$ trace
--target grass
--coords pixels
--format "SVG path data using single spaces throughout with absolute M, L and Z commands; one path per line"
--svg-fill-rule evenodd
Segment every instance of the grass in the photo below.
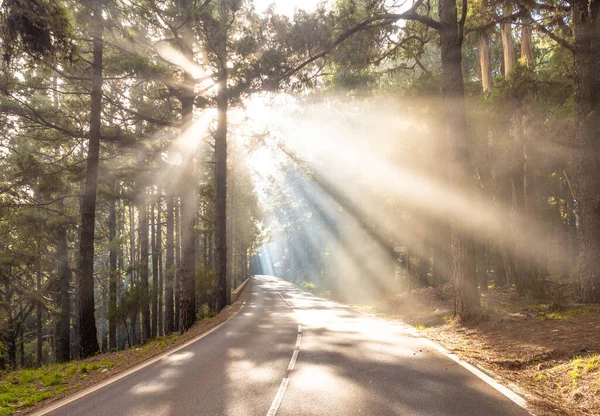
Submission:
M 595 372 L 600 369 L 600 354 L 592 354 L 587 356 L 581 356 L 575 357 L 572 361 L 572 372 L 582 372 L 586 374 L 590 373 Z
M 69 381 L 74 380 L 82 376 L 87 377 L 88 373 L 113 367 L 115 363 L 106 360 L 98 363 L 86 364 L 67 363 L 63 364 L 55 364 L 35 369 L 25 369 L 12 372 L 3 377 L 0 381 L 0 416 L 12 415 L 19 408 L 32 405 L 66 391 L 71 387 Z

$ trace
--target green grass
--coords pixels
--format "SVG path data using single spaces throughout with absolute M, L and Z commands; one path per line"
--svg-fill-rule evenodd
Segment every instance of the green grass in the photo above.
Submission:
M 549 313 L 539 312 L 538 320 L 547 320 L 564 321 L 577 316 L 581 316 L 588 315 L 592 313 L 592 308 L 588 305 L 572 308 L 564 311 L 550 312 Z
M 59 394 L 69 389 L 69 379 L 87 378 L 89 373 L 112 367 L 116 365 L 111 361 L 105 360 L 98 363 L 79 364 L 75 363 L 55 364 L 35 369 L 28 369 L 18 370 L 7 374 L 0 381 L 0 416 L 11 415 L 19 408 L 29 406 Z
M 426 329 L 427 327 L 425 325 L 417 323 L 417 324 L 414 325 L 417 330 L 422 331 Z
M 534 381 L 538 381 L 539 382 L 544 381 L 549 379 L 549 377 L 545 374 L 539 373 L 541 374 L 537 374 L 534 378 Z

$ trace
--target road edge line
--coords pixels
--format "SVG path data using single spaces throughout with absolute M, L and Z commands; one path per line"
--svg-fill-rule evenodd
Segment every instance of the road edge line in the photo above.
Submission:
M 59 409 L 67 405 L 105 387 L 126 377 L 165 358 L 189 346 L 214 332 L 229 322 L 244 309 L 248 302 L 243 302 L 239 310 L 234 313 L 224 321 L 216 326 L 201 334 L 172 349 L 159 354 L 151 358 L 99 383 L 82 390 L 32 413 L 27 414 L 30 416 L 42 416 Z
M 382 320 L 392 324 L 405 326 L 415 338 L 421 339 L 429 344 L 439 352 L 464 368 L 493 388 L 514 403 L 531 414 L 535 415 L 528 405 L 526 399 L 508 387 L 502 384 L 486 373 L 475 365 L 468 362 L 462 359 L 455 354 L 450 353 L 446 348 L 429 338 L 422 336 L 419 330 L 413 326 L 402 321 L 382 317 L 375 314 L 364 311 L 352 305 L 344 304 L 318 296 L 299 287 L 291 282 L 277 278 L 289 284 L 300 291 L 322 300 L 328 302 L 350 309 L 358 313 Z

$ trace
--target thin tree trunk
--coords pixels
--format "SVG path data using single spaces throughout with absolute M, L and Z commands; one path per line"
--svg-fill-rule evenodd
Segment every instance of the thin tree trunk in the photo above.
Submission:
M 216 276 L 217 274 L 216 303 L 215 307 L 218 312 L 228 304 L 228 294 L 230 291 L 227 280 L 227 152 L 228 106 L 229 106 L 226 87 L 227 83 L 227 69 L 223 64 L 219 72 L 219 81 L 222 87 L 217 96 L 217 101 L 218 117 L 216 130 L 214 135 L 215 141 L 215 235 L 216 257 Z M 222 40 L 221 50 L 219 55 L 222 57 L 226 56 L 225 40 Z
M 175 325 L 175 319 L 173 299 L 174 293 L 174 276 L 175 272 L 174 255 L 174 214 L 173 195 L 168 193 L 167 200 L 167 209 L 166 220 L 167 224 L 166 247 L 166 273 L 165 296 L 165 334 L 169 335 L 177 329 Z
M 501 37 L 503 46 L 504 77 L 508 78 L 510 74 L 513 70 L 515 65 L 515 61 L 514 44 L 512 36 L 512 23 L 509 22 L 500 24 Z
M 118 251 L 120 247 L 120 242 L 117 246 L 117 232 L 116 202 L 115 195 L 110 199 L 109 216 L 109 299 L 108 311 L 109 329 L 108 333 L 109 339 L 109 350 L 116 350 L 117 346 L 117 321 L 115 313 L 117 306 L 117 283 L 118 279 L 117 260 Z M 116 193 L 116 185 L 112 190 Z
M 181 274 L 180 270 L 181 266 L 181 234 L 180 217 L 179 200 L 175 207 L 175 228 L 176 232 L 175 251 L 176 270 L 175 281 L 175 290 L 174 288 L 175 296 L 175 326 L 177 330 L 180 330 L 181 326 L 180 300 L 181 294 Z
M 97 193 L 101 129 L 103 69 L 103 38 L 102 9 L 98 0 L 94 1 L 93 22 L 94 27 L 92 36 L 93 50 L 91 103 L 89 139 L 85 190 L 82 201 L 81 231 L 79 275 L 79 311 L 80 353 L 82 358 L 86 358 L 95 354 L 99 351 L 95 318 L 94 289 L 94 247 L 96 204 Z
M 140 237 L 140 269 L 139 273 L 140 281 L 140 286 L 142 293 L 142 302 L 141 306 L 142 318 L 142 342 L 147 342 L 151 337 L 150 306 L 149 279 L 148 281 L 149 265 L 149 238 L 148 210 L 146 192 L 146 186 L 141 186 L 138 193 L 139 205 L 138 204 Z
M 152 257 L 152 305 L 151 328 L 151 334 L 153 339 L 156 338 L 158 331 L 158 267 L 157 241 L 156 234 L 156 230 L 158 226 L 158 222 L 155 213 L 155 206 L 153 200 L 150 205 L 151 221 L 152 226 L 151 231 Z M 150 195 L 154 195 L 153 190 Z
M 181 235 L 182 253 L 180 268 L 181 285 L 180 296 L 180 332 L 187 331 L 195 321 L 196 317 L 195 280 L 195 233 L 194 229 L 197 209 L 193 157 L 193 152 L 187 151 L 184 155 L 184 161 L 182 165 L 183 180 L 180 186 L 181 216 Z M 184 129 L 191 128 L 193 120 L 194 92 L 185 92 L 181 98 L 182 108 L 182 116 Z M 192 85 L 193 80 L 190 74 L 186 73 L 186 80 Z M 188 58 L 193 59 L 193 55 Z
M 42 281 L 41 258 L 41 253 L 38 253 L 37 265 L 36 282 L 36 289 L 38 297 L 38 302 L 36 308 L 36 336 L 37 340 L 36 357 L 36 366 L 41 367 L 43 363 L 43 333 L 42 316 L 43 312 Z
M 479 33 L 478 47 L 478 51 L 481 74 L 482 87 L 484 93 L 491 92 L 493 85 L 490 62 L 490 49 L 488 35 L 484 32 Z
M 157 325 L 158 331 L 158 336 L 162 336 L 164 332 L 163 319 L 163 307 L 164 285 L 163 259 L 162 250 L 162 203 L 161 192 L 159 188 L 157 200 L 157 217 L 156 240 L 156 247 L 155 245 L 157 261 L 158 283 L 158 321 Z
M 71 270 L 69 266 L 67 232 L 67 224 L 61 224 L 58 229 L 58 233 L 57 237 L 58 243 L 57 249 L 58 271 L 58 285 L 57 289 L 58 293 L 57 300 L 58 317 L 56 325 L 55 346 L 55 358 L 57 362 L 66 362 L 70 360 L 70 326 L 71 304 L 71 299 L 69 291 L 69 286 L 71 279 Z
M 533 53 L 532 30 L 532 21 L 527 17 L 521 18 L 521 55 L 522 61 L 525 66 L 531 66 L 535 65 Z

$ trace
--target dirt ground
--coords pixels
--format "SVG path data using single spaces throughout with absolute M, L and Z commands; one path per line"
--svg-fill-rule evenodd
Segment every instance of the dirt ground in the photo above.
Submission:
M 426 288 L 392 297 L 372 308 L 374 312 L 403 321 L 416 327 L 421 331 L 422 335 L 436 341 L 499 380 L 526 398 L 531 409 L 536 415 L 600 415 L 600 305 L 580 305 L 567 301 L 574 289 L 568 285 L 552 284 L 546 302 L 518 296 L 514 289 L 492 290 L 481 296 L 486 312 L 480 323 L 466 325 L 458 323 L 453 317 L 452 295 L 447 288 L 440 289 Z
M 100 354 L 96 356 L 82 361 L 70 363 L 72 365 L 86 365 L 91 368 L 98 367 L 98 371 L 88 371 L 83 379 L 80 374 L 65 379 L 66 384 L 65 391 L 46 400 L 38 402 L 33 406 L 15 409 L 13 414 L 29 414 L 50 404 L 114 376 L 162 353 L 181 345 L 194 338 L 201 335 L 225 321 L 238 312 L 249 299 L 252 291 L 252 279 L 250 279 L 236 302 L 226 307 L 216 316 L 212 318 L 206 318 L 194 324 L 191 329 L 182 335 L 157 340 L 139 347 L 112 353 Z M 111 367 L 103 364 L 107 362 L 111 362 Z

